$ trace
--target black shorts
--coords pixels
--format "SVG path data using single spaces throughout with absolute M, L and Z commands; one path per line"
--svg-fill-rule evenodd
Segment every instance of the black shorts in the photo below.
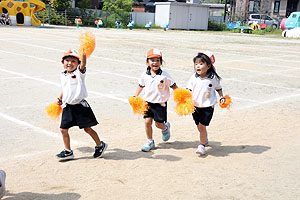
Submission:
M 211 120 L 213 115 L 214 109 L 213 107 L 205 107 L 203 108 L 195 107 L 195 111 L 192 115 L 196 125 L 198 125 L 200 122 L 202 125 L 209 126 L 209 124 Z
M 154 121 L 157 122 L 163 123 L 167 122 L 167 103 L 165 103 L 165 106 L 163 106 L 159 103 L 153 103 L 147 102 L 149 107 L 149 108 L 144 117 L 145 118 L 154 118 Z
M 79 104 L 71 105 L 67 104 L 65 108 L 63 108 L 62 117 L 60 128 L 64 129 L 68 129 L 74 126 L 79 126 L 80 129 L 85 128 L 89 128 L 89 127 L 97 125 L 98 123 L 92 110 L 86 100 L 82 100 Z

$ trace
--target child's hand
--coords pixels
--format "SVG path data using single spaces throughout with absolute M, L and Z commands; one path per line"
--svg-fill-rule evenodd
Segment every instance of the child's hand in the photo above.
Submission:
M 221 103 L 219 104 L 224 104 L 226 99 L 223 97 L 221 97 L 219 101 Z
M 57 103 L 58 105 L 62 105 L 62 100 L 59 98 L 57 98 Z

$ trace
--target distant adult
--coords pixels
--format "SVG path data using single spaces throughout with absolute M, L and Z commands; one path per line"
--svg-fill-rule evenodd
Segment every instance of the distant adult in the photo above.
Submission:
M 5 14 L 5 20 L 4 18 L 5 21 L 6 26 L 7 25 L 11 25 L 11 21 L 9 17 L 8 13 Z
M 3 25 L 5 24 L 5 14 L 3 12 L 0 16 L 0 24 Z

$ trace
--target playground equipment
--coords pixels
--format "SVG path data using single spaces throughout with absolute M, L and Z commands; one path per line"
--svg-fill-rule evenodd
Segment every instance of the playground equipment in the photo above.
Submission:
M 45 5 L 46 4 L 41 1 L 37 0 L 27 0 L 19 1 L 21 0 L 16 1 L 10 0 L 2 0 L 0 3 L 0 13 L 8 13 L 9 16 L 11 20 L 12 25 L 23 25 L 28 26 L 32 25 L 39 26 L 41 25 L 41 21 L 37 19 L 34 13 L 41 11 L 43 11 L 43 17 L 44 15 Z M 43 24 L 44 22 L 44 16 L 43 18 Z
M 235 24 L 232 22 L 227 23 L 227 28 L 230 29 L 239 28 L 241 24 L 240 20 L 239 22 L 238 20 Z
M 117 28 L 118 30 L 122 24 L 119 18 L 115 23 L 115 24 Z
M 287 18 L 283 18 L 280 25 L 281 30 L 284 31 L 285 29 L 285 25 Z
M 81 24 L 82 26 L 82 21 L 80 16 L 77 16 L 77 18 L 75 18 L 75 23 L 77 27 L 78 29 Z
M 287 29 L 282 32 L 282 36 L 284 37 L 293 38 L 300 38 L 300 27 L 296 27 L 298 28 L 291 29 Z
M 169 26 L 169 24 L 166 24 L 161 27 L 164 29 L 165 32 Z
M 286 19 L 285 24 L 285 30 L 288 30 L 293 29 L 299 27 L 300 27 L 300 12 L 292 12 L 288 18 Z
M 251 33 L 251 32 L 253 29 L 249 27 L 243 26 L 241 26 L 241 22 L 239 21 L 238 20 L 235 24 L 232 22 L 227 23 L 227 28 L 230 29 L 236 29 L 240 30 L 241 33 Z
M 146 24 L 145 27 L 148 31 L 152 26 L 152 22 L 150 20 L 149 23 Z
M 131 31 L 135 24 L 135 21 L 132 21 L 130 22 L 129 23 L 127 26 L 127 28 L 128 26 Z
M 97 24 L 97 29 L 99 29 L 101 25 L 102 27 L 103 25 L 103 23 L 101 17 L 100 19 L 95 21 L 96 26 Z

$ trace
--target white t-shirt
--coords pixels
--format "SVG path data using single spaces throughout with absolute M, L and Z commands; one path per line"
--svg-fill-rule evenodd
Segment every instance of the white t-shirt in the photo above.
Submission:
M 148 68 L 146 72 L 143 72 L 139 81 L 139 86 L 144 88 L 144 92 L 143 99 L 148 102 L 153 103 L 163 103 L 167 102 L 170 96 L 170 87 L 172 87 L 176 85 L 175 81 L 173 79 L 168 73 L 163 71 L 160 69 L 155 76 L 151 76 L 150 68 Z
M 222 86 L 220 85 L 220 81 L 215 75 L 211 73 L 208 77 L 204 78 L 202 78 L 196 73 L 194 73 L 190 78 L 188 82 L 187 87 L 191 91 L 192 95 L 192 99 L 196 107 L 207 107 L 214 106 L 217 102 L 216 90 L 221 90 Z
M 80 64 L 75 71 L 71 73 L 67 73 L 64 70 L 61 74 L 61 82 L 63 95 L 62 100 L 63 104 L 73 104 L 71 105 L 77 104 L 81 101 L 88 96 L 88 95 L 85 84 L 85 75 L 86 70 L 82 71 L 80 71 Z

